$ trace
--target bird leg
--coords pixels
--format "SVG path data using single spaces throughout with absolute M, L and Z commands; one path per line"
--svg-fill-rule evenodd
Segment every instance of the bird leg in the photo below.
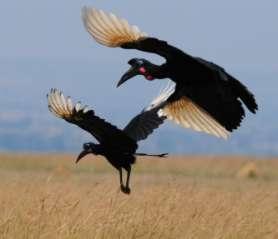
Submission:
M 125 193 L 125 187 L 123 183 L 122 173 L 122 169 L 120 166 L 119 170 L 120 182 L 120 187 L 121 191 Z
M 125 189 L 127 194 L 130 194 L 129 182 L 130 178 L 131 171 L 131 167 L 129 166 L 127 170 L 127 176 Z
M 120 188 L 123 193 L 128 194 L 130 193 L 129 183 L 130 177 L 131 168 L 129 167 L 127 170 L 127 174 L 126 183 L 124 186 L 122 172 L 122 168 L 119 168 L 120 182 Z

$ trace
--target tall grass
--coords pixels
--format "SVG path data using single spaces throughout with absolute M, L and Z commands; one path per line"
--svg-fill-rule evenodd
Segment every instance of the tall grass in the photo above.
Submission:
M 20 239 L 25 238 L 59 238 L 63 239 L 92 238 L 199 238 L 259 238 L 278 238 L 278 174 L 277 170 L 278 160 L 260 160 L 254 161 L 250 158 L 227 158 L 179 157 L 164 159 L 139 159 L 132 175 L 131 188 L 131 195 L 124 195 L 119 191 L 118 178 L 117 172 L 102 159 L 89 158 L 78 165 L 73 164 L 74 157 L 70 155 L 1 155 L 0 166 L 0 238 Z M 258 177 L 238 177 L 238 172 L 250 161 L 255 164 L 259 172 Z

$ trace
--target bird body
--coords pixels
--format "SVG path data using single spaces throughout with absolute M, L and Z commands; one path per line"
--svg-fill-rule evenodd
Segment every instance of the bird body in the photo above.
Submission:
M 100 144 L 96 144 L 91 142 L 85 144 L 84 148 L 87 148 L 85 152 L 91 151 L 92 154 L 97 155 L 103 156 L 109 163 L 117 169 L 123 168 L 127 170 L 131 164 L 134 164 L 136 159 L 134 155 L 136 151 L 132 152 L 134 153 L 120 150 L 111 149 L 111 147 Z M 117 159 L 117 160 L 114 159 L 118 158 Z
M 258 108 L 253 94 L 244 85 L 228 73 L 221 67 L 214 63 L 208 61 L 201 58 L 192 56 L 162 40 L 152 37 L 148 37 L 146 33 L 141 32 L 138 27 L 131 25 L 124 19 L 117 17 L 113 14 L 106 13 L 101 10 L 85 7 L 83 10 L 83 21 L 87 30 L 94 38 L 99 43 L 111 47 L 120 47 L 126 49 L 136 49 L 142 51 L 159 55 L 166 59 L 165 63 L 158 65 L 152 63 L 144 59 L 133 58 L 128 62 L 131 66 L 129 70 L 124 74 L 118 84 L 118 86 L 136 75 L 143 75 L 147 80 L 162 79 L 169 78 L 176 83 L 175 92 L 168 98 L 160 112 L 160 114 L 184 127 L 208 133 L 218 137 L 227 138 L 230 132 L 239 127 L 241 122 L 245 115 L 243 104 L 254 114 Z
M 245 115 L 244 108 L 242 107 L 241 100 L 251 112 L 255 113 L 257 106 L 254 97 L 243 84 L 229 74 L 221 67 L 213 63 L 197 57 L 194 57 L 170 45 L 166 41 L 161 41 L 155 38 L 146 38 L 130 43 L 123 44 L 121 47 L 127 49 L 136 49 L 159 54 L 165 58 L 166 62 L 159 66 L 152 67 L 147 71 L 153 78 L 160 79 L 169 78 L 176 83 L 176 90 L 172 96 L 168 99 L 168 102 L 179 101 L 184 95 L 190 99 L 205 110 L 229 131 L 237 128 L 240 124 L 242 119 Z M 144 61 L 144 59 L 137 59 L 140 61 Z
M 84 24 L 87 30 L 98 43 L 111 47 L 120 47 L 126 49 L 135 49 L 149 53 L 153 53 L 165 58 L 165 62 L 159 66 L 144 59 L 133 58 L 127 62 L 131 67 L 122 77 L 117 86 L 137 75 L 142 75 L 149 81 L 168 78 L 175 84 L 165 90 L 147 107 L 130 121 L 124 129 L 120 129 L 97 116 L 94 111 L 79 103 L 73 104 L 70 97 L 65 97 L 58 89 L 52 89 L 48 97 L 49 110 L 58 117 L 78 126 L 92 135 L 100 143 L 96 144 L 91 142 L 83 144 L 83 150 L 77 158 L 76 163 L 88 154 L 100 155 L 105 157 L 109 163 L 119 171 L 121 192 L 130 193 L 129 182 L 132 164 L 136 162 L 136 156 L 154 156 L 163 157 L 167 154 L 154 154 L 136 153 L 138 146 L 137 142 L 146 138 L 167 119 L 174 121 L 184 127 L 226 139 L 232 131 L 238 127 L 245 115 L 243 104 L 254 114 L 258 108 L 254 96 L 243 84 L 216 64 L 198 57 L 194 57 L 162 40 L 153 37 L 149 37 L 136 26 L 131 25 L 124 19 L 119 18 L 113 14 L 106 13 L 101 10 L 84 7 L 82 15 Z M 125 185 L 123 181 L 122 169 L 126 170 L 127 174 Z
M 73 104 L 70 97 L 64 97 L 61 91 L 52 88 L 50 92 L 47 96 L 49 110 L 56 116 L 78 126 L 89 133 L 96 138 L 99 144 L 96 144 L 91 142 L 83 144 L 83 150 L 77 158 L 76 162 L 79 162 L 82 158 L 88 154 L 101 155 L 105 157 L 109 163 L 119 171 L 121 190 L 125 193 L 130 193 L 129 183 L 129 179 L 131 171 L 131 165 L 135 163 L 136 157 L 141 155 L 163 157 L 167 154 L 159 154 L 155 155 L 140 153 L 136 153 L 138 146 L 137 141 L 144 139 L 163 123 L 165 117 L 158 116 L 157 112 L 160 108 L 160 104 L 167 98 L 167 94 L 163 93 L 163 97 L 161 97 L 156 106 L 143 111 L 132 119 L 123 130 L 119 129 L 115 126 L 96 116 L 94 111 L 90 109 L 86 106 L 82 106 L 80 102 Z M 127 170 L 127 178 L 124 186 L 122 175 L 122 169 Z

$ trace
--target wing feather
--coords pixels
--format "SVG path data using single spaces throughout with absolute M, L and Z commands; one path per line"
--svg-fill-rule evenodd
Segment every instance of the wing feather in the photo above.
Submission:
M 124 129 L 127 135 L 128 135 L 133 139 L 137 141 L 139 141 L 145 139 L 157 128 L 164 122 L 165 118 L 166 117 L 159 117 L 157 113 L 158 109 L 159 108 L 154 108 L 152 109 L 147 111 L 143 111 L 131 120 L 128 124 Z
M 188 98 L 183 96 L 179 99 L 175 101 L 167 103 L 159 112 L 159 116 L 164 116 L 186 128 L 190 128 L 194 130 L 199 132 L 203 132 L 219 137 L 226 139 L 229 135 L 229 132 L 204 110 L 193 102 Z
M 109 47 L 118 47 L 125 43 L 129 42 L 133 42 L 143 38 L 147 37 L 146 33 L 140 31 L 138 27 L 134 25 L 130 25 L 125 19 L 120 18 L 115 15 L 111 13 L 107 13 L 103 11 L 94 8 L 84 7 L 82 11 L 82 18 L 86 29 L 93 38 L 99 43 Z
M 91 15 L 91 21 L 94 22 L 94 16 L 97 20 L 98 21 L 94 24 L 96 25 L 99 24 L 99 28 L 101 28 L 102 32 L 104 32 L 106 36 L 107 40 L 108 39 L 112 36 L 114 36 L 118 34 L 117 30 L 114 28 L 112 23 L 108 17 L 108 14 L 106 14 L 101 10 L 97 11 L 99 10 L 94 9 L 94 13 L 95 14 Z M 88 9 L 88 13 L 90 14 L 90 12 Z
M 90 16 L 88 8 L 86 9 L 89 19 L 87 22 L 85 18 L 84 21 L 84 23 L 88 23 L 85 25 L 91 26 L 91 29 L 96 31 L 97 32 L 98 32 L 106 37 L 109 37 L 112 33 L 113 35 L 113 29 L 107 24 L 105 19 L 102 19 L 101 11 L 100 14 L 95 13 L 95 9 L 92 9 L 93 13 L 94 11 L 94 19 L 92 13 Z M 85 14 L 84 16 L 86 16 Z
M 218 134 L 218 131 L 214 128 L 213 124 L 210 123 L 209 119 L 205 119 L 207 118 L 202 115 L 202 114 L 196 107 L 192 107 L 192 110 L 196 116 L 197 119 L 198 117 L 199 123 L 199 124 L 202 129 L 201 131 L 204 132 L 211 131 L 213 135 Z
M 111 18 L 110 13 L 106 13 L 102 10 L 100 10 L 94 9 L 94 15 L 91 16 L 93 21 L 94 16 L 95 16 L 100 20 L 98 21 L 103 21 L 104 24 L 102 29 L 105 33 L 107 28 L 109 34 L 108 37 L 110 36 L 111 38 L 111 34 L 112 34 L 116 35 L 120 33 L 118 31 L 113 25 L 113 20 L 109 18 Z
M 136 141 L 142 140 L 147 138 L 151 133 L 163 123 L 166 118 L 166 117 L 162 116 L 159 116 L 158 112 L 163 106 L 174 90 L 174 85 L 169 86 L 169 84 L 167 84 L 166 88 L 151 102 L 149 106 L 145 108 L 142 112 L 133 118 L 127 125 L 124 129 L 125 132 L 132 138 Z
M 61 118 L 61 116 L 57 113 L 59 110 L 56 104 L 56 102 L 53 97 L 49 97 L 48 99 L 49 107 L 50 111 L 56 115 L 57 116 Z M 51 92 L 52 94 L 52 89 Z M 50 106 L 51 104 L 51 108 Z
M 73 104 L 71 98 L 69 97 L 68 96 L 66 100 L 66 104 L 67 106 L 68 112 L 72 112 L 73 108 Z
M 47 95 L 48 103 L 48 107 L 51 112 L 56 116 L 65 120 L 68 122 L 76 125 L 93 135 L 99 142 L 114 150 L 133 153 L 137 150 L 137 143 L 130 137 L 126 133 L 119 129 L 115 126 L 107 122 L 99 117 L 95 115 L 94 111 L 89 109 L 88 106 L 83 106 L 79 101 L 74 105 L 70 97 L 65 97 L 62 92 L 56 89 L 51 89 L 50 93 Z

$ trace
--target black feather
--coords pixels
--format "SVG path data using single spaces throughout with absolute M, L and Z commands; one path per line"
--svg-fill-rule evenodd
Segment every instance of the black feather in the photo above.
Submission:
M 165 58 L 167 62 L 159 66 L 151 64 L 151 63 L 147 66 L 153 77 L 158 79 L 169 78 L 177 83 L 175 93 L 167 100 L 171 102 L 178 100 L 185 95 L 202 108 L 228 130 L 231 131 L 239 127 L 242 120 L 245 116 L 245 112 L 242 103 L 242 101 L 252 113 L 255 113 L 258 108 L 254 95 L 239 81 L 225 71 L 222 67 L 201 58 L 191 56 L 175 47 L 168 44 L 167 42 L 159 40 L 155 38 L 146 38 L 137 41 L 123 44 L 121 47 L 131 49 L 136 49 L 157 54 Z M 148 65 L 148 60 L 144 62 Z M 150 68 L 154 68 L 153 72 Z

